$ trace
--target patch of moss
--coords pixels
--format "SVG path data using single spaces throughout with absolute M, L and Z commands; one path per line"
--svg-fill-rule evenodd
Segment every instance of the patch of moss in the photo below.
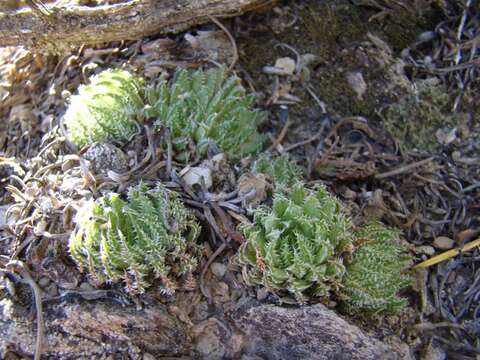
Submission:
M 302 19 L 306 30 L 307 36 L 317 45 L 318 55 L 327 60 L 336 52 L 338 47 L 349 43 L 363 40 L 368 30 L 366 19 L 359 10 L 359 8 L 342 1 L 338 3 L 310 2 L 304 7 L 300 13 Z
M 384 125 L 394 138 L 404 150 L 416 148 L 429 151 L 436 151 L 441 145 L 437 140 L 435 136 L 436 131 L 441 128 L 457 126 L 459 120 L 458 116 L 450 113 L 451 98 L 443 85 L 438 83 L 437 79 L 433 78 L 419 81 L 415 85 L 413 91 L 405 96 L 396 103 L 392 104 L 385 109 L 384 114 L 385 121 Z
M 331 107 L 342 114 L 351 115 L 362 115 L 367 116 L 373 113 L 374 110 L 377 105 L 375 97 L 369 96 L 368 92 L 362 99 L 358 99 L 357 95 L 349 84 L 344 73 L 335 69 L 334 70 L 322 72 L 315 82 L 314 87 L 319 98 Z M 370 81 L 373 81 L 375 77 L 367 76 L 366 83 L 371 85 Z

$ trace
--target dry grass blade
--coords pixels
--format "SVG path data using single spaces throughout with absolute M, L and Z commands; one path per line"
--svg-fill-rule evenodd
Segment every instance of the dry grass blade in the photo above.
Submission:
M 480 245 L 480 238 L 466 244 L 462 247 L 457 248 L 444 252 L 429 259 L 418 264 L 413 268 L 418 269 L 426 268 L 439 263 L 447 260 L 459 254 L 472 250 Z
M 229 66 L 228 71 L 232 71 L 236 64 L 239 58 L 237 45 L 236 44 L 235 40 L 232 35 L 229 31 L 219 20 L 214 17 L 210 15 L 207 15 L 209 19 L 217 25 L 227 36 L 232 44 L 233 56 L 231 63 Z

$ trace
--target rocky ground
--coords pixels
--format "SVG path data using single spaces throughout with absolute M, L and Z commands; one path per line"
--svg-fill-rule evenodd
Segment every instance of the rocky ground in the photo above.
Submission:
M 190 287 L 167 298 L 155 287 L 139 297 L 128 296 L 120 284 L 98 286 L 78 270 L 68 255 L 67 244 L 76 207 L 83 199 L 114 191 L 121 192 L 136 182 L 165 180 L 161 162 L 154 154 L 155 135 L 144 128 L 136 139 L 122 148 L 133 171 L 119 171 L 123 176 L 110 178 L 100 157 L 94 157 L 85 169 L 88 154 L 76 152 L 65 138 L 61 120 L 70 94 L 101 68 L 126 67 L 151 81 L 180 67 L 192 68 L 219 63 L 232 64 L 247 89 L 257 97 L 257 105 L 268 112 L 268 121 L 261 130 L 269 136 L 268 152 L 291 155 L 302 167 L 308 184 L 323 183 L 345 203 L 355 224 L 378 220 L 402 230 L 404 242 L 418 263 L 446 251 L 468 244 L 479 237 L 480 143 L 478 75 L 478 9 L 457 4 L 363 1 L 287 1 L 263 13 L 254 13 L 224 21 L 233 40 L 213 23 L 178 35 L 78 49 L 61 56 L 34 54 L 22 48 L 1 49 L 0 58 L 0 157 L 0 226 L 0 268 L 13 258 L 23 261 L 32 277 L 4 269 L 0 286 L 0 350 L 4 359 L 32 358 L 34 352 L 38 309 L 30 290 L 32 282 L 41 289 L 45 329 L 43 358 L 152 359 L 156 358 L 265 359 L 375 359 L 380 358 L 475 359 L 479 352 L 477 248 L 424 269 L 410 270 L 417 283 L 405 292 L 410 304 L 399 316 L 364 318 L 342 316 L 331 309 L 337 304 L 290 306 L 261 288 L 247 285 L 234 258 L 238 245 L 234 241 L 218 251 L 220 243 L 206 239 L 205 257 Z M 210 164 L 218 192 L 235 190 L 240 173 L 253 159 L 245 159 L 238 167 L 218 159 Z M 226 220 L 212 210 L 226 236 L 243 215 L 229 212 Z M 11 222 L 12 215 L 23 220 Z

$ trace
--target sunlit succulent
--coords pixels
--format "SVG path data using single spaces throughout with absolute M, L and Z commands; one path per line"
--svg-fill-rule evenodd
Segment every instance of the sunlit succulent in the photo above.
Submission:
M 164 292 L 170 294 L 176 289 L 176 278 L 185 275 L 190 275 L 197 267 L 199 250 L 196 242 L 200 229 L 193 216 L 183 205 L 174 193 L 159 185 L 150 191 L 145 185 L 141 184 L 129 189 L 127 201 L 122 200 L 119 194 L 112 194 L 82 209 L 77 217 L 77 229 L 72 235 L 69 243 L 71 255 L 82 269 L 87 269 L 93 278 L 99 282 L 124 280 L 128 292 L 141 292 L 150 285 L 154 278 L 159 278 Z
M 223 67 L 206 71 L 200 70 L 194 72 L 180 69 L 169 83 L 163 78 L 155 88 L 150 88 L 147 92 L 148 106 L 145 113 L 148 117 L 157 118 L 157 124 L 169 129 L 175 157 L 180 161 L 187 161 L 192 158 L 205 156 L 209 150 L 220 150 L 228 155 L 232 159 L 237 159 L 256 152 L 260 150 L 264 142 L 264 137 L 257 132 L 258 126 L 263 122 L 265 117 L 263 113 L 252 109 L 254 96 L 247 96 L 237 77 L 227 77 Z
M 372 224 L 363 227 L 357 234 L 358 240 L 361 244 L 353 256 L 352 262 L 347 265 L 347 272 L 343 282 L 343 292 L 347 298 L 342 305 L 343 309 L 350 313 L 361 313 L 365 314 L 380 313 L 397 313 L 406 303 L 406 299 L 399 297 L 398 292 L 412 283 L 411 278 L 401 273 L 410 264 L 411 258 L 399 243 L 399 231 L 379 224 Z
M 302 169 L 297 165 L 286 155 L 279 156 L 274 158 L 263 153 L 254 163 L 252 167 L 252 173 L 261 173 L 267 175 L 273 183 L 275 188 L 288 188 L 296 184 L 302 177 Z
M 323 188 L 312 192 L 298 182 L 288 194 L 281 192 L 275 194 L 272 208 L 260 208 L 254 211 L 254 223 L 242 228 L 246 241 L 240 249 L 239 260 L 244 266 L 244 273 L 247 281 L 263 285 L 269 290 L 280 295 L 287 294 L 293 295 L 297 302 L 302 303 L 327 299 L 332 290 L 337 291 L 345 271 L 342 259 L 342 253 L 350 243 L 348 224 L 340 203 Z
M 83 146 L 97 141 L 106 142 L 113 140 L 123 140 L 128 138 L 137 131 L 136 117 L 141 111 L 144 105 L 142 97 L 142 91 L 143 81 L 126 71 L 117 69 L 104 71 L 92 77 L 89 84 L 80 87 L 77 95 L 72 96 L 70 103 L 64 116 L 64 122 L 67 128 L 70 140 L 78 146 Z

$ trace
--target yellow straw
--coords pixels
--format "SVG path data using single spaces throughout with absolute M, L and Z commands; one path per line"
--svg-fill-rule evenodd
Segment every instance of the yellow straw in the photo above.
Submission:
M 425 268 L 436 264 L 458 255 L 459 253 L 463 253 L 471 250 L 480 245 L 480 238 L 472 241 L 466 244 L 462 247 L 457 248 L 449 250 L 433 257 L 416 265 L 414 268 L 416 269 Z

